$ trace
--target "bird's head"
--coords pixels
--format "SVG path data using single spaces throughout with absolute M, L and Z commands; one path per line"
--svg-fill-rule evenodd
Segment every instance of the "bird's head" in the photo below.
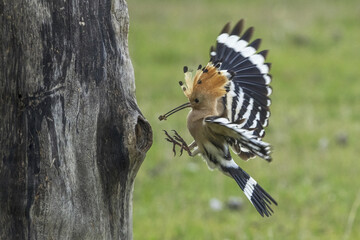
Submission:
M 184 92 L 185 96 L 189 99 L 190 104 L 193 109 L 199 109 L 208 108 L 217 101 L 217 99 L 225 95 L 226 93 L 226 86 L 231 76 L 227 71 L 222 71 L 218 69 L 220 64 L 215 65 L 211 62 L 203 68 L 200 64 L 194 76 L 190 70 L 189 72 L 187 67 L 184 67 L 185 79 L 185 83 L 179 82 L 181 87 Z
M 231 78 L 233 74 L 232 74 L 225 70 L 219 70 L 220 63 L 214 65 L 211 61 L 203 69 L 200 64 L 193 77 L 193 72 L 188 70 L 188 69 L 185 65 L 184 69 L 185 79 L 185 83 L 181 81 L 179 83 L 185 95 L 190 101 L 178 107 L 159 117 L 160 120 L 165 120 L 169 116 L 176 112 L 188 107 L 190 107 L 195 110 L 211 109 L 216 107 L 216 102 L 218 99 L 226 94 L 226 86 Z

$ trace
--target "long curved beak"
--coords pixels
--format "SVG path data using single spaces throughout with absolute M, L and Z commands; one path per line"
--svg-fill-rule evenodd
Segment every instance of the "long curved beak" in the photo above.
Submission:
M 171 115 L 181 110 L 186 108 L 191 107 L 191 106 L 190 102 L 188 102 L 186 103 L 181 105 L 175 108 L 163 115 L 160 115 L 159 118 L 160 121 L 165 120 Z

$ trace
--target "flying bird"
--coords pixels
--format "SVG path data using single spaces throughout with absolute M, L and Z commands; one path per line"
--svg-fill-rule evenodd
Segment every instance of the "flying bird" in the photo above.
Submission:
M 270 162 L 271 158 L 271 145 L 261 140 L 265 134 L 265 128 L 269 122 L 271 101 L 269 97 L 273 91 L 270 85 L 272 77 L 269 73 L 271 64 L 265 62 L 268 50 L 257 52 L 262 39 L 257 39 L 249 43 L 254 31 L 253 27 L 248 28 L 242 35 L 244 21 L 240 19 L 230 32 L 230 23 L 226 24 L 216 40 L 216 46 L 210 47 L 210 61 L 203 68 L 200 64 L 194 74 L 186 65 L 183 69 L 185 76 L 185 82 L 179 82 L 181 88 L 189 101 L 159 117 L 159 120 L 165 120 L 174 113 L 186 108 L 191 108 L 187 118 L 187 127 L 194 140 L 189 146 L 174 129 L 172 137 L 165 129 L 166 140 L 172 143 L 174 155 L 176 146 L 180 146 L 180 156 L 184 150 L 191 156 L 200 154 L 206 161 L 210 169 L 218 169 L 226 175 L 233 178 L 261 216 L 270 216 L 273 212 L 271 205 L 277 203 L 250 175 L 237 165 L 230 153 L 230 149 L 244 161 L 258 156 Z

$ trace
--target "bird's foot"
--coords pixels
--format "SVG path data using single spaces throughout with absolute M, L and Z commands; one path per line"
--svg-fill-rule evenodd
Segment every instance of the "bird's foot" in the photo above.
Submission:
M 180 146 L 180 156 L 182 155 L 183 151 L 184 150 L 188 152 L 189 156 L 191 156 L 192 155 L 189 147 L 183 138 L 174 130 L 172 130 L 174 133 L 174 137 L 170 136 L 166 130 L 163 130 L 166 136 L 166 138 L 164 139 L 173 144 L 173 148 L 174 156 L 176 155 L 176 145 Z
M 175 135 L 174 136 L 175 139 L 181 143 L 180 157 L 182 155 L 183 151 L 184 150 L 188 152 L 189 156 L 193 156 L 192 155 L 191 151 L 188 145 L 182 137 L 174 130 L 171 131 L 173 131 Z
M 176 156 L 176 149 L 175 151 L 176 147 L 175 149 L 176 145 L 182 146 L 181 145 L 181 144 L 174 139 L 174 138 L 170 136 L 166 130 L 163 130 L 166 136 L 165 140 L 166 140 L 171 143 L 173 144 L 173 149 L 172 149 L 174 153 L 174 156 Z

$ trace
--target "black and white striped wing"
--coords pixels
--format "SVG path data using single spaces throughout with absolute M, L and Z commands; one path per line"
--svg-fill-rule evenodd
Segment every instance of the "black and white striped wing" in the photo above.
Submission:
M 216 50 L 212 47 L 210 53 L 212 62 L 216 63 L 220 63 L 220 70 L 227 70 L 232 76 L 228 86 L 228 93 L 222 98 L 225 106 L 227 118 L 233 123 L 237 123 L 238 127 L 250 130 L 252 134 L 260 139 L 265 135 L 264 127 L 268 126 L 268 119 L 270 115 L 269 105 L 272 103 L 269 97 L 272 91 L 270 86 L 271 78 L 269 74 L 270 64 L 265 62 L 267 50 L 262 51 L 257 53 L 261 40 L 257 39 L 249 44 L 253 31 L 252 27 L 248 29 L 240 36 L 243 26 L 243 20 L 240 20 L 229 34 L 229 22 L 224 28 L 217 38 Z
M 227 118 L 215 116 L 205 117 L 204 122 L 207 128 L 214 134 L 218 136 L 222 136 L 227 142 L 231 144 L 236 142 L 240 144 L 247 149 L 251 153 L 256 155 L 268 161 L 271 161 L 271 145 L 258 139 L 258 137 L 253 135 L 252 131 L 246 129 L 240 128 L 238 124 L 230 122 Z

